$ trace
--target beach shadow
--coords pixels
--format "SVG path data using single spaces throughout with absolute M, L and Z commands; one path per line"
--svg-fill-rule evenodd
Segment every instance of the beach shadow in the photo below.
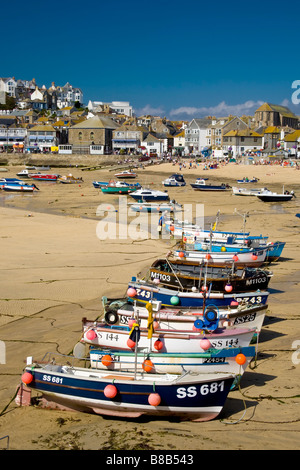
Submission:
M 285 293 L 285 291 L 283 290 L 278 289 L 270 287 L 268 287 L 268 290 L 270 294 L 276 294 Z
M 259 343 L 262 343 L 270 341 L 273 339 L 280 337 L 286 336 L 285 334 L 270 330 L 262 328 L 262 329 L 259 335 Z
M 231 419 L 237 421 L 243 417 L 243 420 L 248 419 L 254 414 L 255 408 L 259 402 L 255 400 L 251 400 L 247 399 L 248 400 L 239 399 L 228 397 L 226 401 L 225 405 L 221 413 L 217 418 L 221 421 L 225 421 Z M 241 413 L 241 416 L 236 416 L 237 413 Z M 245 411 L 245 417 L 243 415 Z M 234 414 L 234 419 L 233 417 Z
M 263 327 L 278 323 L 284 321 L 286 321 L 286 319 L 279 317 L 270 316 L 266 315 L 263 323 Z

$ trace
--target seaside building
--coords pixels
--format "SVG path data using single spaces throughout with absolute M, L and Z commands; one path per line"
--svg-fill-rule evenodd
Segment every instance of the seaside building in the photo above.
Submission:
M 255 152 L 261 150 L 262 146 L 263 135 L 251 130 L 252 129 L 246 128 L 248 129 L 235 130 L 231 130 L 224 134 L 223 139 L 223 151 L 229 154 L 234 158 L 248 152 Z
M 91 99 L 88 103 L 88 110 L 93 113 L 104 113 L 109 114 L 109 113 L 113 114 L 114 113 L 124 115 L 128 117 L 132 117 L 133 113 L 133 111 L 132 107 L 129 102 L 121 101 L 114 101 L 106 103 L 101 101 L 91 101 Z
M 211 146 L 211 143 L 208 137 L 210 134 L 210 127 L 213 120 L 204 118 L 202 119 L 193 119 L 187 126 L 185 130 L 185 154 L 187 155 L 189 154 L 198 155 L 204 150 Z
M 112 142 L 112 147 L 113 153 L 137 154 L 141 152 L 141 144 L 149 132 L 147 128 L 142 126 L 137 125 L 136 120 L 134 123 L 130 124 L 125 123 L 113 131 Z
M 254 118 L 255 126 L 257 127 L 282 126 L 288 126 L 294 129 L 298 129 L 299 119 L 296 115 L 285 106 L 280 105 L 276 105 L 268 103 L 264 103 L 255 111 Z
M 108 154 L 112 152 L 112 139 L 113 131 L 120 127 L 116 122 L 109 118 L 104 116 L 97 116 L 84 120 L 69 128 L 69 143 L 72 147 L 72 153 L 91 153 Z

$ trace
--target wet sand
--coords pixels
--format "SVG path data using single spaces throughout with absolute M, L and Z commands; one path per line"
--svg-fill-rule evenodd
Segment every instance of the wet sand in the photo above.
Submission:
M 235 209 L 241 214 L 247 212 L 246 229 L 254 234 L 260 233 L 272 240 L 286 241 L 282 259 L 269 267 L 274 273 L 270 286 L 269 308 L 259 340 L 257 361 L 244 373 L 240 389 L 230 392 L 221 415 L 213 421 L 201 423 L 179 422 L 175 419 L 147 419 L 127 420 L 80 413 L 18 406 L 13 399 L 28 355 L 39 359 L 48 351 L 70 354 L 81 337 L 81 318 L 95 319 L 102 313 L 101 298 L 122 296 L 126 293 L 128 280 L 147 268 L 157 257 L 165 255 L 174 242 L 147 238 L 136 240 L 130 238 L 101 240 L 95 235 L 99 218 L 96 214 L 98 205 L 104 204 L 109 211 L 118 210 L 118 196 L 104 194 L 92 186 L 92 181 L 106 181 L 114 176 L 109 170 L 85 171 L 72 168 L 72 174 L 83 178 L 83 184 L 68 185 L 39 182 L 38 186 L 40 190 L 33 194 L 20 194 L 0 193 L 1 236 L 0 340 L 5 343 L 6 353 L 5 364 L 0 364 L 1 381 L 0 392 L 0 437 L 9 436 L 9 448 L 19 450 L 79 449 L 86 450 L 207 450 L 298 449 L 300 425 L 299 398 L 300 345 L 299 282 L 300 278 L 299 237 L 300 219 L 294 216 L 300 211 L 299 171 L 274 165 L 249 166 L 230 164 L 215 170 L 203 171 L 203 165 L 181 171 L 188 183 L 184 188 L 168 188 L 169 196 L 182 204 L 204 204 L 204 213 L 208 227 L 220 209 L 219 229 L 238 230 L 242 229 L 242 217 L 236 213 Z M 298 197 L 287 203 L 264 203 L 256 198 L 233 196 L 231 191 L 220 193 L 194 191 L 189 185 L 199 176 L 209 177 L 210 182 L 225 182 L 233 186 L 238 178 L 257 176 L 260 182 L 250 186 L 280 191 L 283 184 L 287 190 L 294 190 Z M 155 189 L 163 189 L 162 180 L 180 169 L 170 163 L 137 170 L 139 183 Z M 20 168 L 10 166 L 3 177 L 14 177 Z M 60 169 L 56 171 L 62 175 L 70 174 L 70 169 Z M 5 448 L 6 439 L 0 441 L 0 448 Z

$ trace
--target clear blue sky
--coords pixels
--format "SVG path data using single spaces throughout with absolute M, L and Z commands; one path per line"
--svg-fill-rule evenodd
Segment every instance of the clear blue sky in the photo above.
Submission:
M 138 115 L 144 112 L 156 113 L 174 119 L 189 119 L 210 114 L 221 115 L 251 113 L 264 101 L 287 105 L 300 116 L 300 105 L 291 104 L 292 82 L 300 78 L 299 61 L 299 2 L 264 1 L 260 2 L 220 1 L 205 2 L 201 0 L 179 1 L 155 0 L 151 2 L 133 0 L 121 1 L 92 0 L 56 3 L 37 0 L 26 2 L 16 1 L 12 3 L 4 2 L 1 8 L 1 57 L 0 76 L 27 79 L 35 78 L 38 85 L 50 87 L 52 80 L 58 85 L 63 85 L 67 82 L 83 90 L 85 104 L 90 100 L 103 101 L 129 101 Z

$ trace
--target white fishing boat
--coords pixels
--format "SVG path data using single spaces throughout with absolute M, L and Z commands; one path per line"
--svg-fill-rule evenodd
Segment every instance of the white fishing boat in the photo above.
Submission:
M 296 197 L 294 193 L 294 191 L 289 192 L 288 190 L 284 191 L 284 187 L 282 193 L 273 192 L 266 189 L 266 190 L 256 196 L 260 199 L 265 202 L 280 202 L 289 201 L 294 197 Z
M 232 189 L 233 195 L 246 196 L 256 196 L 260 194 L 261 194 L 267 190 L 266 188 L 261 188 L 255 189 L 257 188 L 252 188 L 242 187 L 244 188 L 236 187 L 232 187 Z
M 83 322 L 83 332 L 81 342 L 92 345 L 97 347 L 121 350 L 127 350 L 134 349 L 137 342 L 138 344 L 138 351 L 154 351 L 158 350 L 162 352 L 177 353 L 178 351 L 187 353 L 196 352 L 203 352 L 209 349 L 221 349 L 231 347 L 248 347 L 255 333 L 255 329 L 239 328 L 226 328 L 215 330 L 211 332 L 205 332 L 202 330 L 195 331 L 173 330 L 155 330 L 149 340 L 148 335 L 148 329 L 140 329 L 138 340 L 134 341 L 131 336 L 131 328 L 126 326 L 110 325 L 103 323 L 97 323 L 91 326 L 89 323 Z
M 169 200 L 169 196 L 167 191 L 161 191 L 157 190 L 145 189 L 142 188 L 129 194 L 134 199 L 139 202 L 148 202 L 165 201 Z

